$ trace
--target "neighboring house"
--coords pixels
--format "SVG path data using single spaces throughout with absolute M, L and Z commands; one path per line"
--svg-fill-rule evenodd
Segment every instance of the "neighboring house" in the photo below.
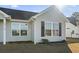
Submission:
M 79 38 L 79 28 L 71 23 L 66 23 L 66 37 L 69 38 Z
M 78 12 L 74 12 L 76 13 L 73 13 L 71 17 L 67 17 L 69 21 L 69 23 L 66 23 L 66 37 L 69 38 L 79 38 L 79 13 Z
M 65 33 L 66 35 L 65 31 L 66 33 L 65 27 L 66 27 L 65 23 L 68 21 L 66 17 L 54 6 L 50 6 L 50 7 L 46 9 L 39 13 L 31 12 L 27 11 L 23 11 L 10 9 L 4 8 L 0 8 L 0 42 L 3 42 L 3 44 L 6 44 L 6 42 L 10 42 L 21 41 L 33 41 L 34 43 L 35 44 L 43 41 L 41 40 L 44 39 L 48 39 L 49 43 L 50 42 L 62 41 L 66 39 L 66 37 Z

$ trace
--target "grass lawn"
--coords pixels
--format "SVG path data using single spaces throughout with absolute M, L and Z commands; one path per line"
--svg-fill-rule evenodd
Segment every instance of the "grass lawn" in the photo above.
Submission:
M 0 45 L 0 53 L 69 53 L 73 52 L 74 53 L 79 52 L 79 40 L 74 40 L 76 41 L 72 40 L 68 40 L 67 42 L 59 43 L 43 44 L 37 44 L 35 45 L 31 42 L 27 42 L 13 43 L 8 43 L 5 45 Z

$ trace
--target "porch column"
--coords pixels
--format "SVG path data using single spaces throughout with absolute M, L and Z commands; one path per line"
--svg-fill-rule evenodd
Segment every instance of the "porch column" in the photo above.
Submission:
M 3 45 L 7 44 L 6 43 L 6 19 L 4 17 L 3 22 Z

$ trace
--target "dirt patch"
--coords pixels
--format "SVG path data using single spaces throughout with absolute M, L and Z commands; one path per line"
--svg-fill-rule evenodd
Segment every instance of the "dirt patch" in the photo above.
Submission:
M 7 43 L 5 46 L 1 45 L 0 48 L 0 53 L 71 53 L 71 51 L 66 42 L 62 42 L 64 43 L 58 43 L 44 44 L 38 44 L 34 45 L 33 43 Z

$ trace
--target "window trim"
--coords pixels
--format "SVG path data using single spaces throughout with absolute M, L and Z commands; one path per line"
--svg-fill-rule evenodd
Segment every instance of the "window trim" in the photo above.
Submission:
M 28 34 L 28 24 L 24 22 L 13 22 L 9 23 L 11 24 L 10 28 L 11 26 L 11 37 L 19 37 L 27 36 Z M 18 36 L 14 35 L 12 35 L 12 23 L 19 23 L 19 31 L 19 35 Z M 21 24 L 20 23 L 24 23 L 27 24 L 27 30 L 26 28 L 27 32 L 27 35 L 23 35 L 23 36 L 21 34 L 21 30 L 20 32 L 21 28 Z
M 44 36 L 40 36 L 43 37 L 61 37 L 62 36 L 62 23 L 61 22 L 56 22 L 46 21 L 40 21 L 45 23 L 43 24 L 50 23 L 51 23 L 51 30 L 51 36 L 46 36 L 45 33 L 45 27 L 44 30 Z M 60 24 L 61 23 L 61 36 L 60 35 L 56 36 L 53 35 L 53 31 L 54 27 L 52 27 L 53 26 L 55 25 L 52 25 L 52 24 L 56 23 Z M 44 27 L 46 26 L 45 24 Z M 59 28 L 58 30 L 60 30 Z M 59 25 L 58 24 L 58 26 L 59 26 Z
M 54 25 L 57 24 L 58 24 L 58 30 L 57 28 L 58 32 L 58 35 L 55 35 L 56 37 L 60 37 L 59 34 L 59 23 L 61 22 L 53 22 L 53 30 L 57 31 L 56 30 L 55 28 L 54 30 Z M 54 36 L 54 34 L 52 35 Z
M 50 28 L 51 32 L 51 36 L 49 36 L 45 35 L 46 28 L 44 30 L 44 37 L 52 37 L 52 30 Z M 47 23 L 52 23 L 54 22 L 47 21 L 43 22 L 46 24 Z M 44 27 L 46 27 L 46 26 L 45 24 Z M 50 25 L 50 27 L 51 27 L 51 26 Z
M 18 36 L 14 35 L 12 35 L 12 29 L 13 31 L 12 27 L 12 23 L 20 23 L 18 22 L 12 22 L 10 23 L 11 25 L 11 37 L 19 37 L 21 35 L 19 34 Z M 19 32 L 20 34 L 20 31 Z

